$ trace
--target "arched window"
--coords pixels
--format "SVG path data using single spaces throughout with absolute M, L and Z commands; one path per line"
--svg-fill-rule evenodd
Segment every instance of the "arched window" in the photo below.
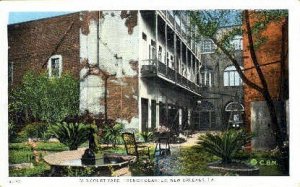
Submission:
M 224 71 L 224 86 L 238 86 L 242 85 L 242 81 L 235 67 L 234 66 L 231 66 L 227 67 Z
M 244 106 L 241 104 L 237 102 L 231 102 L 227 104 L 224 111 L 229 113 L 228 125 L 231 127 L 236 128 L 240 128 L 244 122 L 243 117 L 244 110 Z

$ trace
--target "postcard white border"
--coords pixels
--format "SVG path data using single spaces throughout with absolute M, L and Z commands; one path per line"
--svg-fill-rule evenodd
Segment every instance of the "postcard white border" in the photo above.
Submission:
M 300 40 L 300 1 L 296 0 L 186 0 L 182 1 L 176 0 L 137 0 L 133 1 L 117 0 L 110 1 L 94 0 L 89 0 L 85 1 L 75 0 L 61 1 L 63 0 L 49 1 L 29 1 L 0 1 L 0 64 L 0 82 L 1 89 L 0 96 L 0 151 L 0 186 L 55 186 L 100 186 L 139 186 L 143 185 L 148 186 L 158 185 L 161 186 L 180 186 L 184 185 L 191 186 L 225 186 L 252 187 L 256 186 L 263 187 L 280 187 L 284 186 L 288 187 L 292 186 L 299 187 L 300 179 L 300 156 L 299 152 L 300 134 L 300 118 L 299 111 L 300 101 L 299 103 L 300 91 L 299 85 L 300 79 L 299 75 L 300 69 L 300 48 L 299 44 Z M 84 178 L 73 178 L 69 177 L 63 178 L 52 178 L 46 177 L 42 178 L 36 177 L 20 177 L 18 178 L 8 177 L 8 154 L 7 115 L 7 27 L 8 13 L 12 11 L 68 11 L 91 10 L 111 10 L 134 9 L 225 9 L 289 9 L 289 51 L 290 95 L 290 148 L 291 152 L 290 159 L 290 176 L 286 177 L 218 177 L 212 176 L 213 182 L 203 183 L 193 182 L 185 182 L 149 183 L 145 182 L 141 183 L 137 182 L 133 183 L 102 183 L 94 182 L 90 183 L 86 182 L 81 183 L 79 179 L 86 179 Z M 138 179 L 154 179 L 157 177 L 144 177 Z M 185 177 L 176 177 L 180 179 Z M 123 180 L 128 178 L 119 178 Z M 92 177 L 96 179 L 99 177 Z

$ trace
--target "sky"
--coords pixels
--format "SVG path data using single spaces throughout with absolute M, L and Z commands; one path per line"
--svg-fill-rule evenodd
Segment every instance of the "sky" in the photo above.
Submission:
M 11 12 L 9 15 L 9 22 L 7 23 L 11 24 L 23 22 L 45 18 L 57 16 L 67 14 L 72 12 Z

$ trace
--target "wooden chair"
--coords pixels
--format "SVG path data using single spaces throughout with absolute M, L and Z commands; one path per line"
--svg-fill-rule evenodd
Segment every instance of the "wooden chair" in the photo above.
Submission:
M 137 157 L 138 160 L 142 155 L 146 155 L 150 160 L 150 151 L 148 146 L 138 145 L 140 144 L 136 142 L 134 133 L 132 133 L 126 132 L 122 134 L 122 136 L 124 143 L 127 155 L 132 155 Z

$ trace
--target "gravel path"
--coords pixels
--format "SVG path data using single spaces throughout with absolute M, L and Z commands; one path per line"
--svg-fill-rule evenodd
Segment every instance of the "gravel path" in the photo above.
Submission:
M 178 160 L 178 158 L 180 155 L 180 149 L 185 147 L 189 147 L 197 144 L 199 135 L 203 135 L 207 132 L 200 132 L 195 134 L 194 134 L 189 137 L 186 142 L 179 144 L 170 144 L 171 154 L 172 155 L 164 156 L 158 156 L 155 158 L 156 168 L 155 174 L 159 176 L 176 176 L 181 175 L 180 171 L 181 169 L 181 165 Z

